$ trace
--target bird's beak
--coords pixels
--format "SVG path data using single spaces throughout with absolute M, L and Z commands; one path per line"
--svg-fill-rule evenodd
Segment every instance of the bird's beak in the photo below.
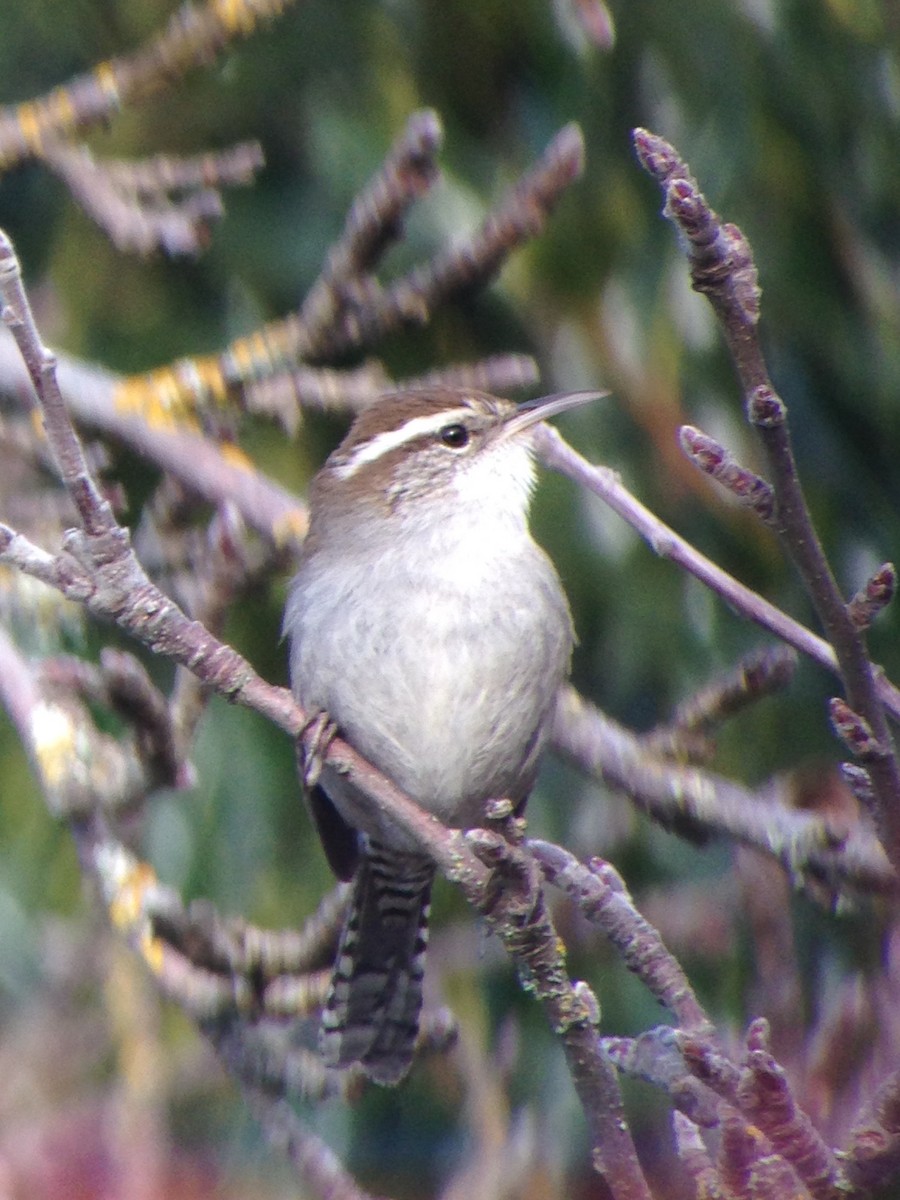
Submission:
M 597 391 L 580 391 L 552 394 L 525 402 L 516 409 L 504 423 L 501 434 L 503 438 L 516 436 L 533 425 L 565 411 L 579 407 L 597 399 L 607 397 L 610 393 L 604 389 Z

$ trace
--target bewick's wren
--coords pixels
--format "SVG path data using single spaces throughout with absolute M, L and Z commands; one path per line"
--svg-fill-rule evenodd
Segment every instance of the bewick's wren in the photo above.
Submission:
M 293 691 L 308 713 L 326 713 L 345 739 L 418 803 L 450 826 L 466 828 L 481 824 L 486 800 L 506 797 L 521 809 L 532 786 L 548 732 L 556 691 L 566 675 L 574 636 L 568 606 L 555 569 L 528 533 L 527 514 L 534 475 L 530 439 L 534 423 L 599 395 L 575 392 L 521 406 L 470 390 L 436 388 L 389 396 L 363 412 L 313 481 L 310 496 L 310 526 L 285 613 Z M 343 777 L 326 766 L 307 796 L 328 858 L 339 878 L 355 878 L 351 909 L 343 934 L 322 1024 L 321 1048 L 326 1064 L 343 1067 L 358 1061 L 377 1083 L 396 1083 L 410 1067 L 419 1018 L 433 864 L 403 831 L 388 821 Z

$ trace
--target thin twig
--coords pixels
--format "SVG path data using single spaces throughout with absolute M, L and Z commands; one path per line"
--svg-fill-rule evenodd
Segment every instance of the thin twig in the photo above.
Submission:
M 226 183 L 249 183 L 262 164 L 262 151 L 257 143 L 248 143 L 220 153 L 178 160 L 161 156 L 144 163 L 105 162 L 97 160 L 87 148 L 59 141 L 46 143 L 43 158 L 65 183 L 75 198 L 121 251 L 147 255 L 159 249 L 170 255 L 196 255 L 208 244 L 210 224 L 225 213 L 219 187 Z
M 437 156 L 441 147 L 443 135 L 439 117 L 431 110 L 423 110 L 412 115 L 400 137 L 392 148 L 379 171 L 353 203 L 341 237 L 328 253 L 322 273 L 310 290 L 298 315 L 306 330 L 308 344 L 305 356 L 313 360 L 322 356 L 334 330 L 340 323 L 343 310 L 354 306 L 351 288 L 368 275 L 391 241 L 400 236 L 404 214 L 417 199 L 431 188 L 438 176 Z
M 651 754 L 678 758 L 688 754 L 696 762 L 694 749 L 698 741 L 713 727 L 764 697 L 786 687 L 793 677 L 798 658 L 792 647 L 776 646 L 754 651 L 744 657 L 734 668 L 705 686 L 678 706 L 670 718 L 641 737 L 644 748 Z
M 260 1090 L 249 1096 L 252 1110 L 272 1145 L 284 1153 L 293 1164 L 313 1194 L 324 1200 L 374 1200 L 371 1194 L 362 1190 L 345 1170 L 337 1157 L 320 1137 L 305 1126 L 298 1114 L 283 1100 L 276 1100 Z
M 540 425 L 535 438 L 543 462 L 549 467 L 567 475 L 597 495 L 644 539 L 655 553 L 676 563 L 719 595 L 734 611 L 768 631 L 835 674 L 839 672 L 837 658 L 830 644 L 738 581 L 704 556 L 630 494 L 612 469 L 587 462 L 550 426 Z M 900 722 L 900 690 L 879 673 L 874 683 L 880 700 Z

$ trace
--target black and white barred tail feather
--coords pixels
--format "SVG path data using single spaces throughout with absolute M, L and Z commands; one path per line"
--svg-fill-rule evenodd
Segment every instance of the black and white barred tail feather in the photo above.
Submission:
M 320 1049 L 326 1065 L 343 1068 L 358 1062 L 373 1081 L 384 1085 L 396 1084 L 407 1073 L 412 1061 L 422 1005 L 422 985 L 427 938 L 431 888 L 435 872 L 432 862 L 423 856 L 397 852 L 371 841 L 360 859 L 355 877 L 351 906 L 342 936 L 320 1031 Z

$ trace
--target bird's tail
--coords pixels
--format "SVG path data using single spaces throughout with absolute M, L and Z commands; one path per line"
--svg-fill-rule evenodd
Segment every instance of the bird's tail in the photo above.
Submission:
M 350 911 L 342 934 L 331 985 L 321 1022 L 320 1049 L 326 1065 L 343 1068 L 359 1062 L 371 1080 L 384 1085 L 396 1084 L 407 1073 L 412 1061 L 422 1005 L 422 989 L 431 890 L 435 869 L 431 860 L 421 855 L 397 852 L 372 841 L 362 856 L 355 877 Z

